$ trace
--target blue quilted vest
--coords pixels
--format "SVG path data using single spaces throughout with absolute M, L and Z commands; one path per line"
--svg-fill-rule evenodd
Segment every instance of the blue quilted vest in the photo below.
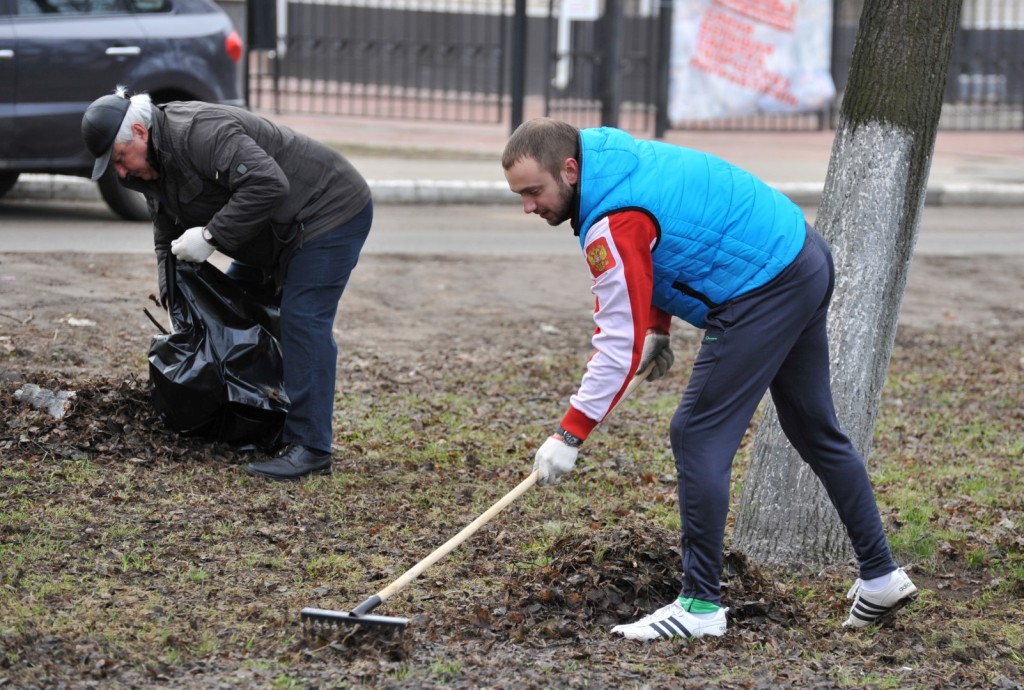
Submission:
M 653 253 L 654 275 L 653 305 L 696 326 L 703 327 L 708 309 L 766 284 L 788 266 L 802 248 L 806 236 L 805 219 L 799 206 L 749 173 L 713 155 L 660 142 L 640 140 L 614 128 L 581 129 L 581 174 L 579 205 L 573 223 L 584 246 L 587 230 L 602 217 L 619 210 L 641 210 L 653 218 L 659 230 L 659 240 Z

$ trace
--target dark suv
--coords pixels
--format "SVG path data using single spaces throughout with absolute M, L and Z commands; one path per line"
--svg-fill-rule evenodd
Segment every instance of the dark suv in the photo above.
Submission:
M 174 100 L 199 100 L 244 106 L 241 63 L 243 44 L 226 13 L 209 0 L 0 0 L 0 196 L 9 190 L 22 172 L 90 176 L 94 161 L 81 140 L 81 116 L 90 103 L 122 83 L 131 93 L 145 91 L 158 103 Z M 149 218 L 142 196 L 118 185 L 112 165 L 98 184 L 104 200 L 120 216 L 134 221 Z

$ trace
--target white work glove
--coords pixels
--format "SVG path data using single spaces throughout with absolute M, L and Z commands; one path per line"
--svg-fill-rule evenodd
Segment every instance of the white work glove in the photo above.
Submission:
M 192 263 L 201 263 L 207 260 L 214 251 L 214 246 L 203 237 L 204 227 L 194 227 L 187 230 L 179 237 L 171 242 L 171 251 L 180 260 Z
M 637 370 L 637 374 L 641 374 L 653 361 L 654 365 L 646 380 L 651 381 L 655 380 L 667 373 L 674 361 L 674 355 L 670 347 L 670 338 L 669 334 L 651 330 L 646 335 L 640 363 Z
M 568 446 L 561 436 L 555 434 L 548 438 L 535 454 L 534 470 L 538 472 L 538 482 L 543 485 L 556 482 L 559 478 L 569 473 L 574 467 L 580 448 Z

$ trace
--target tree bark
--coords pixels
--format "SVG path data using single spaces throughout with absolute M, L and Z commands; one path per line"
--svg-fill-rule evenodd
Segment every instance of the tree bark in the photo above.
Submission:
M 836 266 L 836 283 L 828 327 L 832 386 L 838 417 L 861 455 L 867 460 L 922 212 L 950 58 L 963 0 L 866 0 L 860 23 L 816 225 L 831 246 Z M 739 504 L 732 546 L 761 564 L 814 567 L 846 561 L 853 555 L 846 533 L 821 484 L 786 441 L 770 402 L 755 439 L 751 462 Z

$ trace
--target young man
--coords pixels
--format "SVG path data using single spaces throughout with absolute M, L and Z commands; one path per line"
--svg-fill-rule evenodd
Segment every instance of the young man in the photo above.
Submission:
M 668 429 L 677 470 L 682 532 L 682 591 L 678 599 L 633 623 L 615 626 L 611 631 L 630 639 L 719 636 L 727 631 L 726 608 L 721 607 L 720 580 L 732 458 L 764 392 L 770 390 L 783 431 L 825 486 L 847 530 L 859 562 L 860 577 L 848 596 L 855 598 L 845 626 L 864 627 L 897 610 L 916 595 L 917 589 L 891 556 L 863 460 L 840 427 L 831 398 L 826 318 L 835 279 L 829 247 L 790 200 L 752 175 L 714 156 L 662 143 L 634 139 L 623 131 L 607 128 L 581 130 L 562 122 L 539 117 L 518 127 L 506 145 L 502 162 L 510 189 L 521 196 L 525 212 L 537 214 L 554 227 L 569 219 L 589 265 L 596 299 L 594 353 L 558 429 L 536 452 L 534 465 L 543 484 L 553 482 L 573 469 L 581 444 L 618 401 L 631 378 L 654 363 L 648 378 L 661 377 L 672 363 L 668 332 L 673 315 L 705 331 L 689 382 Z
M 97 179 L 113 164 L 121 183 L 146 195 L 153 221 L 162 303 L 167 295 L 162 266 L 169 251 L 180 260 L 200 263 L 216 249 L 235 259 L 226 273 L 256 298 L 279 306 L 285 389 L 291 403 L 282 432 L 283 446 L 273 459 L 246 465 L 247 473 L 275 480 L 292 480 L 313 474 L 330 474 L 337 349 L 332 330 L 339 301 L 368 234 L 374 216 L 369 188 L 362 176 L 340 153 L 311 139 L 239 108 L 196 102 L 178 102 L 155 106 L 145 93 L 128 98 L 120 87 L 114 95 L 103 96 L 92 103 L 83 116 L 82 131 L 87 148 L 97 158 L 92 177 Z

